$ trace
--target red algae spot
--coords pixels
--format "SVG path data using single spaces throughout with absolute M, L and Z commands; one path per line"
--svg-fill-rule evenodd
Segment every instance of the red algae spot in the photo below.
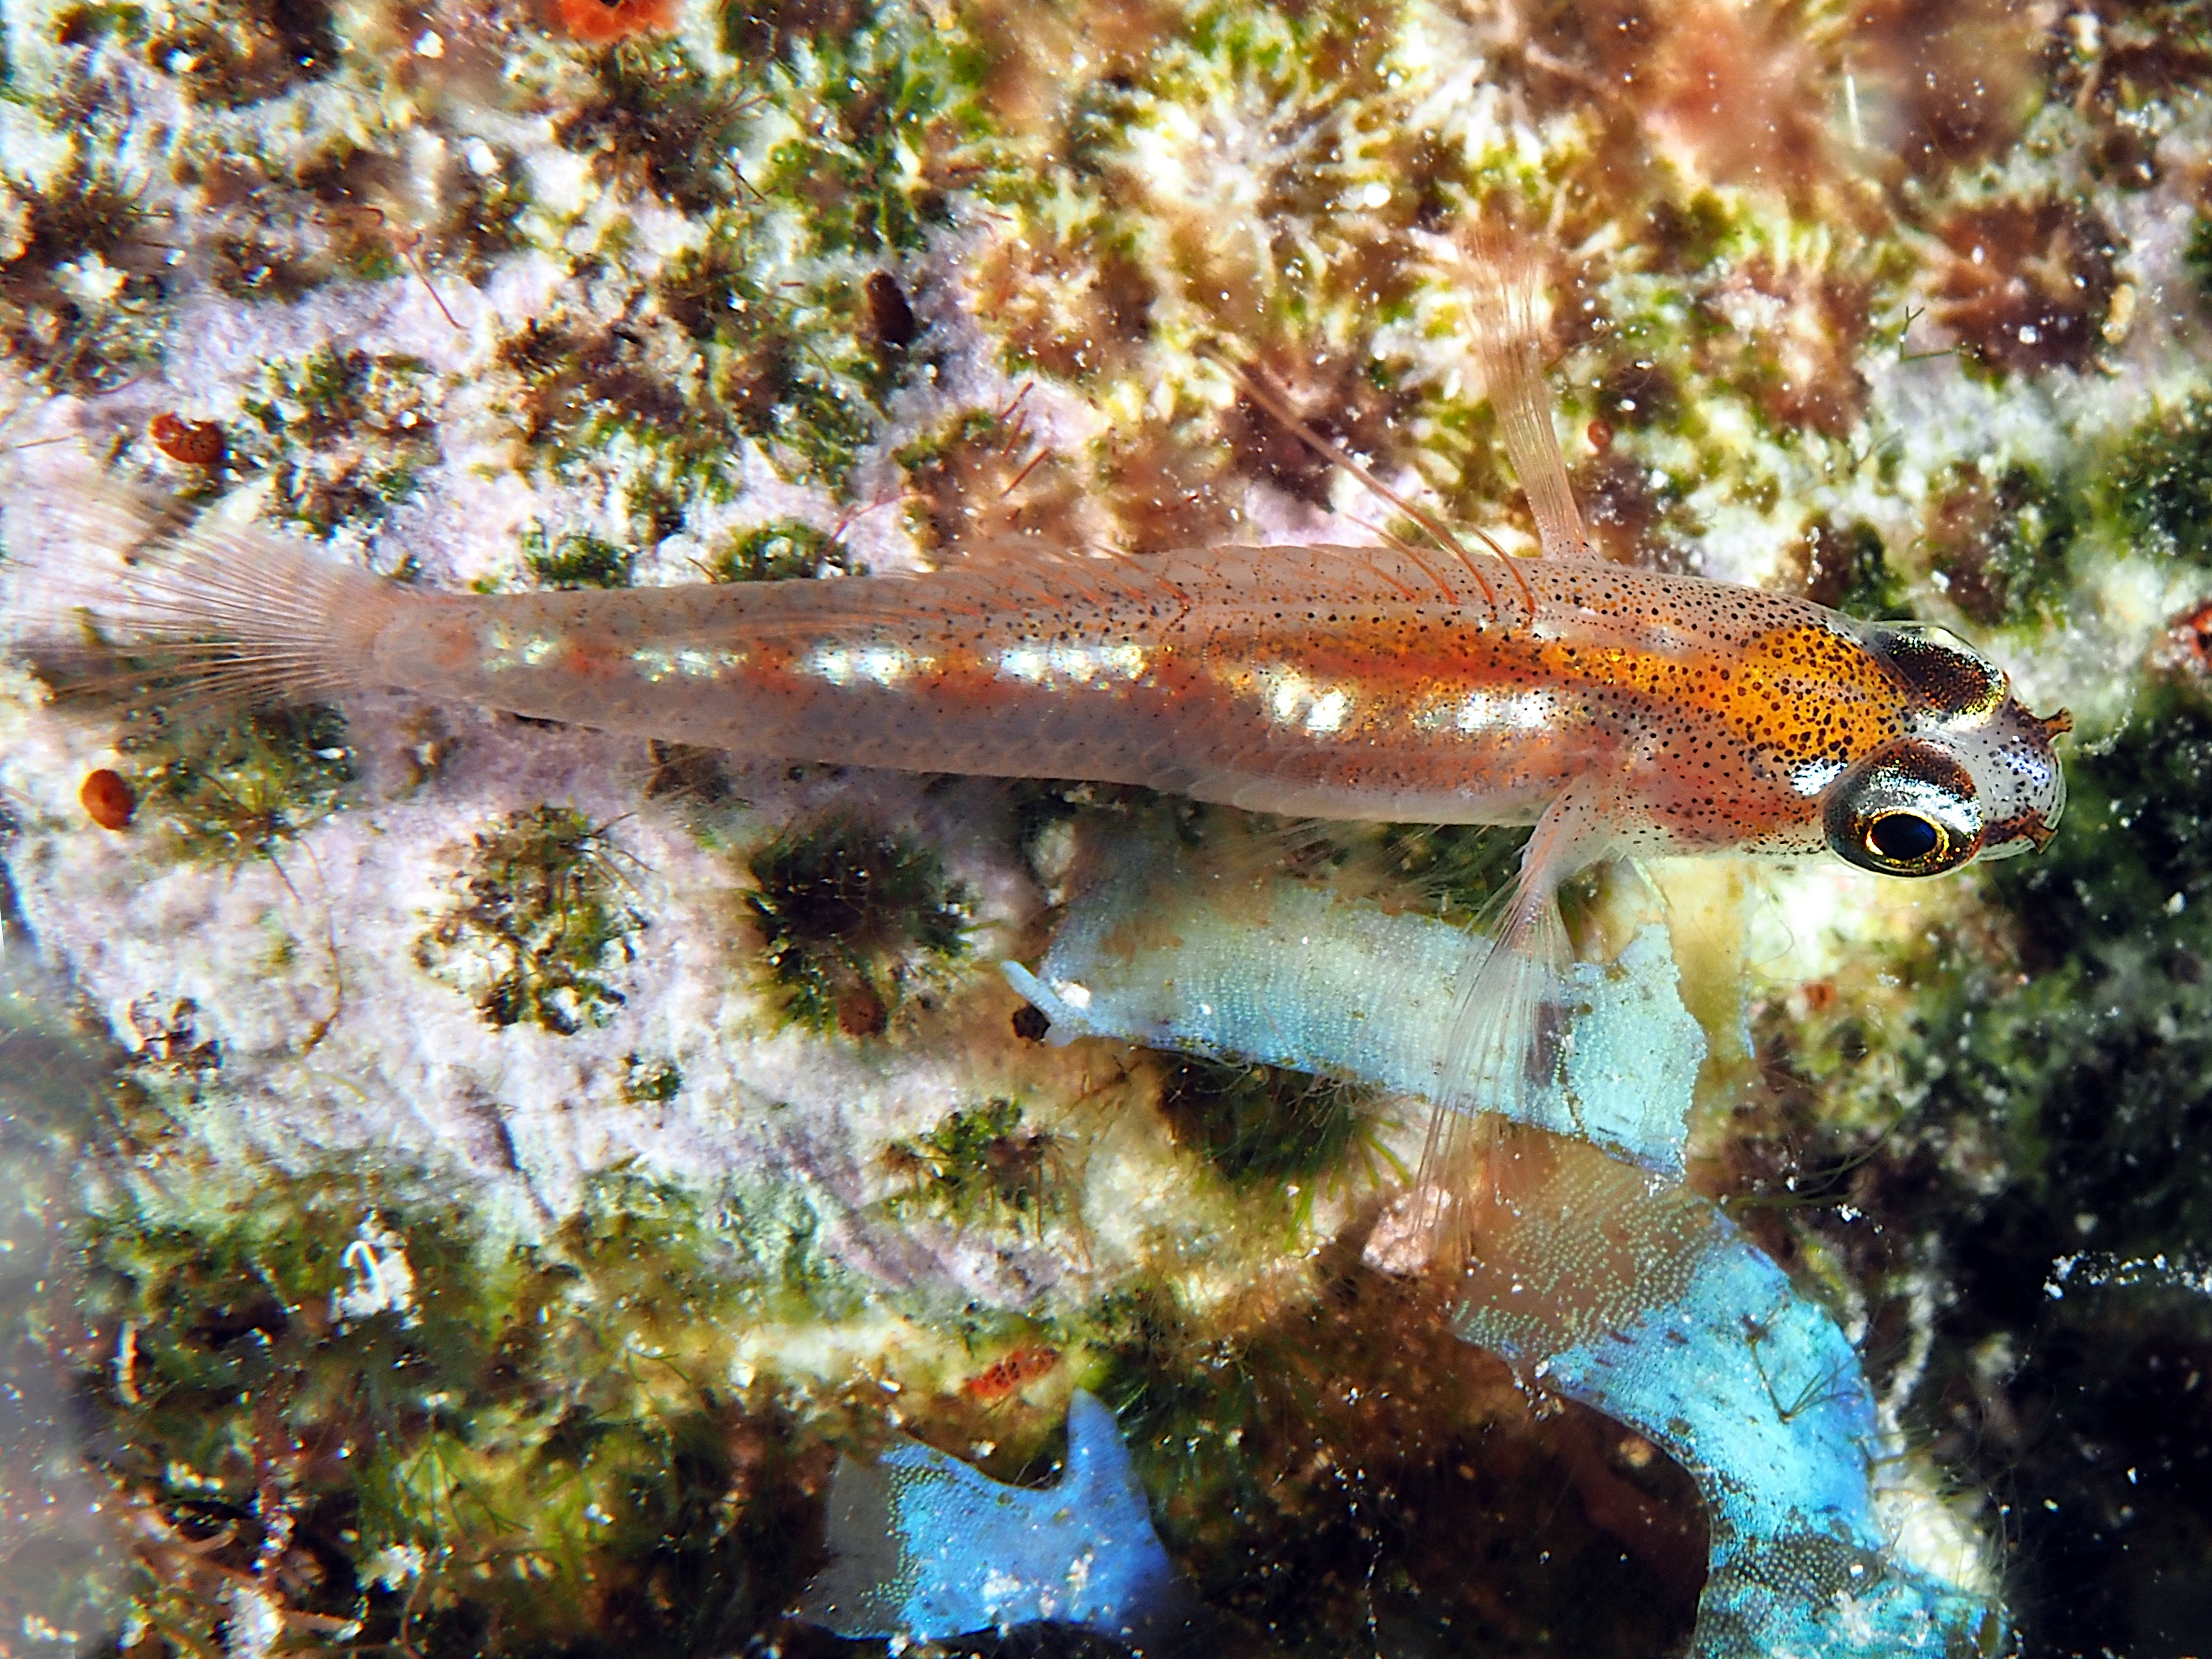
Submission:
M 1979 361 L 2009 374 L 2089 364 L 2102 341 L 2101 332 L 2116 287 L 2114 234 L 2100 218 L 2069 200 L 2047 198 L 2036 201 L 2002 200 L 1959 211 L 1940 228 L 1948 254 L 1935 288 L 1935 314 Z
M 848 988 L 836 999 L 835 1012 L 838 1030 L 848 1036 L 880 1036 L 887 1029 L 889 1011 L 881 995 L 864 981 Z
M 605 45 L 638 35 L 670 31 L 675 27 L 680 13 L 678 0 L 557 0 L 556 11 L 562 27 L 571 37 L 592 45 Z
M 890 272 L 878 271 L 870 276 L 864 287 L 867 336 L 880 357 L 890 359 L 912 345 L 922 330 L 903 288 Z
M 2199 679 L 2212 678 L 2212 602 L 2205 603 L 2173 619 L 2153 654 L 2154 665 L 2179 670 Z
M 986 1402 L 998 1401 L 1051 1371 L 1060 1363 L 1059 1350 L 1040 1346 L 1023 1346 L 1014 1349 L 962 1385 L 961 1393 L 970 1400 Z
M 221 464 L 228 449 L 222 427 L 216 422 L 191 422 L 173 412 L 165 412 L 154 417 L 149 425 L 149 437 L 167 458 L 185 465 L 210 467 Z
M 88 773 L 80 788 L 80 800 L 88 815 L 100 827 L 117 833 L 128 828 L 134 816 L 137 804 L 135 791 L 127 781 L 112 769 L 100 769 Z

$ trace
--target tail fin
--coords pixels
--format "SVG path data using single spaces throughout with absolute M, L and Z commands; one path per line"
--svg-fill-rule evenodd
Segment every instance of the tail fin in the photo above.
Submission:
M 169 713 L 307 701 L 371 684 L 370 662 L 375 635 L 409 600 L 405 592 L 285 537 L 229 520 L 220 506 L 202 511 L 136 489 L 103 468 L 72 438 L 17 451 L 0 471 L 0 641 L 41 667 L 58 686 L 150 698 Z

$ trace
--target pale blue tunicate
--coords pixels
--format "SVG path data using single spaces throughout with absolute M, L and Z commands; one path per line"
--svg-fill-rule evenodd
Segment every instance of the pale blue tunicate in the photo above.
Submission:
M 1400 1094 L 1437 1099 L 1457 985 L 1480 967 L 1490 945 L 1482 936 L 1418 914 L 1395 913 L 1296 881 L 1214 884 L 1188 871 L 1118 873 L 1074 902 L 1035 974 L 1011 962 L 1003 969 L 1017 990 L 1051 1019 L 1054 1042 L 1090 1036 L 1360 1081 Z M 1523 1095 L 1516 1119 L 1589 1141 L 1659 1174 L 1680 1175 L 1687 1103 L 1707 1048 L 1701 1029 L 1682 1006 L 1667 933 L 1656 926 L 1641 932 L 1612 964 L 1574 963 L 1554 995 L 1571 1025 L 1545 1085 Z
M 1066 1472 L 1052 1488 L 1030 1489 L 997 1482 L 966 1464 L 909 1437 L 898 1438 L 872 1465 L 842 1459 L 831 1478 L 827 1538 L 833 1561 L 808 1586 L 798 1615 L 845 1637 L 937 1640 L 1046 1620 L 1082 1626 L 1146 1651 L 1182 1632 L 1194 1604 L 1153 1529 L 1148 1506 L 1110 1410 L 1079 1389 L 1070 1399 Z
M 1660 1444 L 1691 1474 L 1706 1504 L 1710 1530 L 1709 1575 L 1692 1649 L 1696 1659 L 1866 1659 L 1893 1655 L 1968 1656 L 1996 1651 L 2003 1616 L 1986 1598 L 1895 1562 L 1875 1506 L 1872 1470 L 1887 1449 L 1857 1354 L 1826 1310 L 1799 1294 L 1778 1267 L 1705 1202 L 1677 1191 L 1660 1200 L 1686 1223 L 1686 1288 L 1583 1342 L 1547 1352 L 1529 1321 L 1516 1317 L 1507 1299 L 1464 1309 L 1457 1328 L 1466 1340 L 1504 1354 L 1556 1393 L 1593 1407 Z
M 1692 1650 L 1700 1659 L 1858 1659 L 1895 1655 L 1990 1656 L 2008 1640 L 2003 1613 L 1987 1596 L 1896 1559 L 1875 1510 L 1873 1469 L 1889 1448 L 1857 1355 L 1835 1322 L 1707 1202 L 1680 1188 L 1633 1178 L 1584 1180 L 1569 1203 L 1530 1207 L 1513 1245 L 1525 1258 L 1462 1310 L 1457 1329 L 1471 1343 L 1503 1352 L 1553 1390 L 1601 1410 L 1665 1448 L 1694 1478 L 1711 1519 L 1711 1559 Z M 1127 867 L 1075 902 L 1035 975 L 1009 964 L 1008 978 L 1053 1021 L 1056 1038 L 1090 1035 L 1283 1066 L 1435 1098 L 1455 984 L 1480 966 L 1486 944 L 1457 929 L 1289 881 L 1209 885 L 1188 872 L 1146 875 Z M 1565 1027 L 1547 1087 L 1529 1092 L 1528 1122 L 1679 1180 L 1686 1120 L 1705 1042 L 1682 1005 L 1665 933 L 1647 928 L 1610 965 L 1575 964 L 1556 999 Z

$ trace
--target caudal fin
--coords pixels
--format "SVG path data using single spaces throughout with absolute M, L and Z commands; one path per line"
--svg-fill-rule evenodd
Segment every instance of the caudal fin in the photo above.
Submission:
M 409 599 L 404 592 L 291 538 L 234 520 L 220 505 L 200 510 L 134 489 L 95 461 L 73 436 L 17 448 L 0 468 L 0 616 L 5 644 L 65 687 L 155 702 L 172 714 L 235 706 L 303 702 L 368 684 L 375 635 Z

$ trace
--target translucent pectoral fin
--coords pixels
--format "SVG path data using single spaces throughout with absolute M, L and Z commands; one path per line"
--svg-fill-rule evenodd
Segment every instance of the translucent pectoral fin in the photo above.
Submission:
M 1533 1098 L 1547 1085 L 1556 1057 L 1547 1031 L 1555 1024 L 1559 990 L 1572 954 L 1557 899 L 1561 882 L 1602 858 L 1613 839 L 1613 818 L 1596 789 L 1578 786 L 1565 793 L 1547 809 L 1524 850 L 1520 874 L 1504 898 L 1487 951 L 1470 963 L 1457 988 L 1443 1053 L 1440 1085 L 1417 1179 L 1407 1231 L 1427 1249 L 1414 1248 L 1407 1261 L 1456 1261 L 1464 1254 L 1484 1157 L 1498 1121 L 1529 1119 Z

